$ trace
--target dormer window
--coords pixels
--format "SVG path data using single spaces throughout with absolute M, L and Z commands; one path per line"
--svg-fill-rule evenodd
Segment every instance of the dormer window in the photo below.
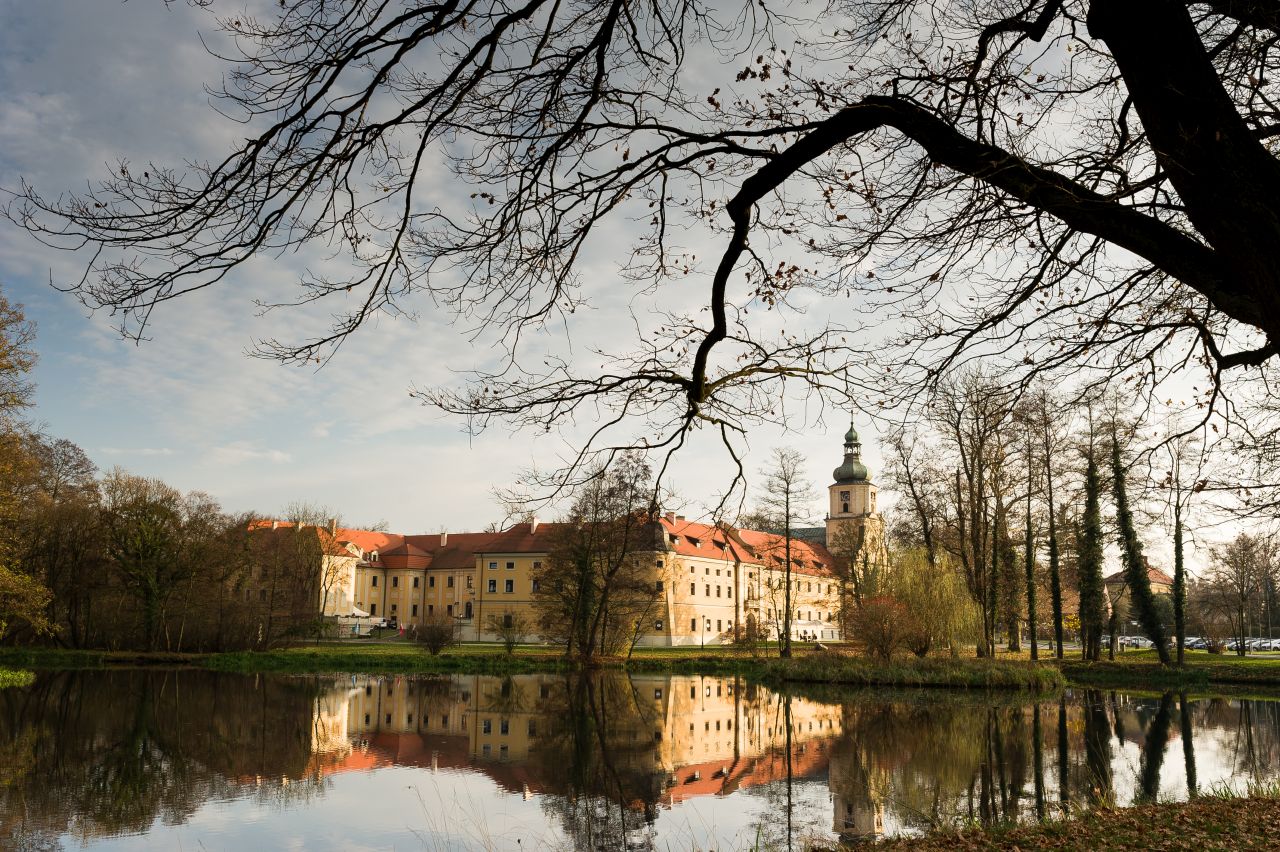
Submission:
M 369 562 L 379 562 L 379 555 L 377 551 L 370 551 L 370 555 Z

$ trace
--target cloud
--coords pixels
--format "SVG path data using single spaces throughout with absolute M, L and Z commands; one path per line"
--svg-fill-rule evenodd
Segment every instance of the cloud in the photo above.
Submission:
M 209 460 L 218 465 L 238 465 L 246 463 L 266 461 L 275 464 L 283 464 L 292 461 L 292 454 L 276 449 L 255 447 L 248 441 L 238 441 L 230 444 L 213 448 L 209 454 Z
M 174 455 L 174 450 L 167 447 L 153 448 L 148 447 L 136 448 L 102 447 L 100 450 L 103 454 L 117 456 L 169 456 Z

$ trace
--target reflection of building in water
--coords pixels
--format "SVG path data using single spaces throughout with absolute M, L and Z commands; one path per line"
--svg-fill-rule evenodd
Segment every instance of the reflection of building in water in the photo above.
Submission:
M 591 680 L 547 675 L 512 678 L 465 676 L 442 679 L 364 677 L 336 689 L 316 704 L 326 716 L 316 729 L 329 731 L 339 719 L 346 719 L 347 757 L 329 761 L 328 772 L 391 764 L 444 768 L 468 766 L 482 770 L 507 791 L 571 793 L 566 743 L 574 738 L 575 718 L 591 725 L 589 744 L 607 743 L 612 768 L 638 780 L 633 806 L 644 807 L 644 798 L 667 806 L 699 795 L 726 794 L 738 789 L 785 779 L 789 766 L 793 778 L 820 776 L 827 768 L 831 741 L 841 733 L 841 707 L 783 696 L 733 677 L 608 675 Z M 576 704 L 585 697 L 609 706 L 584 708 Z M 791 760 L 786 760 L 789 717 Z
M 876 765 L 874 760 L 861 749 L 855 739 L 843 739 L 833 746 L 830 760 L 829 783 L 833 800 L 833 829 L 845 843 L 880 838 L 884 833 L 884 799 L 891 781 L 889 772 L 883 767 Z

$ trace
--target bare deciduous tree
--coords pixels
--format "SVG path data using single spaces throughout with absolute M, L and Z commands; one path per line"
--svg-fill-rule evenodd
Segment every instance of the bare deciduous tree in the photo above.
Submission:
M 221 286 L 249 259 L 313 245 L 346 253 L 341 272 L 307 274 L 294 291 L 261 296 L 268 306 L 324 302 L 337 322 L 305 339 L 263 341 L 262 353 L 297 362 L 324 360 L 345 337 L 380 313 L 409 310 L 419 293 L 455 308 L 471 327 L 506 346 L 507 360 L 461 389 L 428 390 L 422 398 L 483 428 L 495 417 L 544 429 L 588 414 L 598 425 L 555 487 L 581 482 L 595 451 L 611 457 L 624 445 L 675 449 L 696 425 L 716 431 L 736 461 L 746 427 L 787 421 L 785 381 L 853 407 L 929 388 L 942 372 L 976 354 L 992 356 L 1006 385 L 1053 373 L 1095 387 L 1127 374 L 1147 400 L 1168 374 L 1194 370 L 1201 418 L 1226 417 L 1246 461 L 1219 487 L 1273 483 L 1280 416 L 1269 392 L 1280 338 L 1280 270 L 1271 251 L 1280 236 L 1280 165 L 1273 148 L 1279 125 L 1278 17 L 1268 4 L 1158 0 L 1047 0 L 1022 6 L 907 0 L 778 8 L 768 1 L 730 8 L 699 2 L 417 2 L 283 0 L 271 15 L 221 17 L 231 71 L 215 97 L 248 128 L 224 159 L 176 167 L 119 161 L 112 174 L 78 196 L 12 186 L 6 215 L 49 244 L 87 251 L 85 277 L 68 283 L 88 305 L 112 310 L 126 334 L 141 336 L 155 309 L 196 289 Z M 545 323 L 566 319 L 600 292 L 579 277 L 593 248 L 616 239 L 605 223 L 629 219 L 641 225 L 619 275 L 658 311 L 635 310 L 637 331 L 595 369 L 523 344 Z M 823 310 L 819 322 L 755 323 L 767 309 L 795 311 L 838 296 L 856 296 L 855 311 Z M 863 333 L 892 318 L 903 326 L 883 355 L 862 345 Z M 691 276 L 705 288 L 695 305 L 673 308 L 668 286 Z M 465 191 L 429 167 L 442 157 Z M 697 257 L 697 240 L 716 241 L 711 257 Z M 1255 505 L 1278 491 L 1255 486 Z
M 799 452 L 789 448 L 778 447 L 773 450 L 769 462 L 760 471 L 763 478 L 762 513 L 771 520 L 770 527 L 782 537 L 778 541 L 781 552 L 773 554 L 774 558 L 782 557 L 782 615 L 779 639 L 779 653 L 782 658 L 791 657 L 791 644 L 792 622 L 794 614 L 792 600 L 792 533 L 797 522 L 807 517 L 807 509 L 812 500 L 812 484 L 805 476 L 803 470 L 805 459 Z

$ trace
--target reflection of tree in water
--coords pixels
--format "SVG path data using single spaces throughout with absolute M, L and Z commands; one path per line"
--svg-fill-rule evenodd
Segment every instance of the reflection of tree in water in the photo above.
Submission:
M 539 702 L 538 711 L 548 730 L 536 740 L 532 758 L 558 770 L 548 775 L 554 786 L 542 800 L 544 810 L 558 821 L 576 849 L 640 849 L 652 846 L 654 823 L 666 780 L 657 751 L 663 721 L 652 702 L 643 701 L 629 677 L 616 672 L 569 674 Z
M 1033 708 L 994 698 L 983 701 L 968 700 L 885 703 L 858 702 L 844 707 L 843 734 L 832 748 L 830 784 L 836 807 L 836 830 L 849 836 L 870 835 L 871 815 L 887 806 L 909 827 L 922 830 L 968 822 L 1013 819 L 1036 806 L 1036 785 L 1033 779 Z
M 1161 769 L 1170 734 L 1174 705 L 1173 693 L 1169 691 L 1162 695 L 1158 707 L 1147 728 L 1141 754 L 1139 778 L 1139 788 L 1135 797 L 1135 802 L 1155 802 L 1158 796 Z
M 1193 735 L 1193 725 L 1189 702 L 1185 692 L 1180 695 L 1179 705 L 1180 715 L 1180 728 L 1183 750 L 1187 790 L 1189 798 L 1194 798 L 1198 796 L 1198 788 Z
M 1089 804 L 1111 806 L 1115 801 L 1112 767 L 1112 727 L 1107 704 L 1101 690 L 1087 689 L 1084 693 L 1082 710 L 1083 714 L 1086 776 L 1083 784 Z
M 208 799 L 264 791 L 284 778 L 304 780 L 311 749 L 311 722 L 316 683 L 308 680 L 264 679 L 206 672 L 109 671 L 44 674 L 29 688 L 0 691 L 0 754 L 21 753 L 23 761 L 0 792 L 0 839 L 33 832 L 61 833 L 74 821 L 76 833 L 95 836 L 144 831 L 158 819 L 170 825 L 183 822 Z M 300 795 L 308 784 L 296 787 Z

